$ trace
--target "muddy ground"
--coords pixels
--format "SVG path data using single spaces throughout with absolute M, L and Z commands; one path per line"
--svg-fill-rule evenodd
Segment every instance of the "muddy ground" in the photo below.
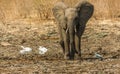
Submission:
M 82 56 L 83 60 L 82 61 L 78 60 L 77 55 L 74 61 L 66 60 L 64 60 L 63 57 L 62 50 L 59 44 L 59 34 L 57 30 L 57 26 L 55 22 L 53 21 L 45 21 L 39 22 L 24 20 L 16 20 L 18 21 L 14 21 L 6 22 L 6 24 L 0 23 L 0 74 L 120 74 L 120 24 L 119 20 L 111 20 L 93 20 L 88 22 L 84 35 L 82 37 Z M 32 47 L 33 51 L 27 54 L 20 54 L 20 50 L 22 50 L 21 46 Z M 39 46 L 43 46 L 47 48 L 49 50 L 43 55 L 39 54 L 38 52 L 38 48 Z M 97 59 L 94 54 L 97 53 L 103 56 L 103 60 Z

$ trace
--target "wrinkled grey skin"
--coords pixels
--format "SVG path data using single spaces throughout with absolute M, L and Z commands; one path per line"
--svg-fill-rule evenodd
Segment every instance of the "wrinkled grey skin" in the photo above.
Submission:
M 81 59 L 81 37 L 85 29 L 86 24 L 87 22 L 93 14 L 94 8 L 94 6 L 88 2 L 86 1 L 82 1 L 80 2 L 79 3 L 75 5 L 75 7 L 70 8 L 66 6 L 63 2 L 59 2 L 56 4 L 55 5 L 52 10 L 53 12 L 53 14 L 55 18 L 58 23 L 58 27 L 60 35 L 60 45 L 62 46 L 64 54 L 64 58 L 67 59 L 74 59 L 74 56 L 76 52 Z

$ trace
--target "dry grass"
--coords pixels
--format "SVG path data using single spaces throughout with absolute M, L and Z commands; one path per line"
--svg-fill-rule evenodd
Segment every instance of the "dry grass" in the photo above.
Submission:
M 119 6 L 120 0 L 90 0 L 90 2 L 94 4 L 95 8 L 95 11 L 94 16 L 98 17 L 99 18 L 116 18 L 120 16 L 120 9 L 119 11 L 120 7 L 120 4 Z
M 32 18 L 37 19 L 53 19 L 52 12 L 51 10 L 54 4 L 59 1 L 63 1 L 61 0 L 9 0 L 11 1 L 7 0 L 0 0 L 0 20 L 4 21 L 14 19 L 23 19 L 27 18 L 32 19 L 30 18 L 34 19 Z M 120 0 L 89 0 L 93 5 L 94 3 L 95 9 L 94 17 L 95 19 L 99 19 L 101 18 L 103 19 L 106 18 L 104 19 L 109 18 L 115 18 L 120 17 L 120 9 L 119 11 L 120 7 Z M 63 0 L 66 4 L 70 6 L 70 7 L 75 5 L 79 0 Z

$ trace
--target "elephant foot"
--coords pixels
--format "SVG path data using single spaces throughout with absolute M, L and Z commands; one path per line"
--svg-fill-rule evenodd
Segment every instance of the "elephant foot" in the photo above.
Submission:
M 70 60 L 74 60 L 74 57 L 70 57 Z
M 64 59 L 67 60 L 69 60 L 69 56 L 64 55 Z
M 78 53 L 78 58 L 79 60 L 83 60 L 82 56 L 81 58 L 81 53 Z
M 71 53 L 70 58 L 70 60 L 74 60 L 75 54 L 76 53 Z
M 71 59 L 70 58 L 70 53 L 65 53 L 64 55 L 64 59 L 67 60 Z

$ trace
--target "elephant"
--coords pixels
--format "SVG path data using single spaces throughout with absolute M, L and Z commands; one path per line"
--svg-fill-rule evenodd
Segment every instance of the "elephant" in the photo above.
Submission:
M 72 59 L 70 60 L 74 59 L 76 53 L 81 60 L 81 38 L 84 32 L 86 25 L 88 21 L 92 16 L 94 11 L 94 6 L 90 3 L 88 1 L 82 0 L 81 2 L 81 0 L 73 7 L 69 7 L 65 4 L 63 3 L 65 2 L 60 2 L 56 3 L 52 9 L 53 15 L 54 16 L 56 21 L 57 21 L 59 33 L 60 33 L 60 44 L 63 50 L 64 55 L 64 59 Z

